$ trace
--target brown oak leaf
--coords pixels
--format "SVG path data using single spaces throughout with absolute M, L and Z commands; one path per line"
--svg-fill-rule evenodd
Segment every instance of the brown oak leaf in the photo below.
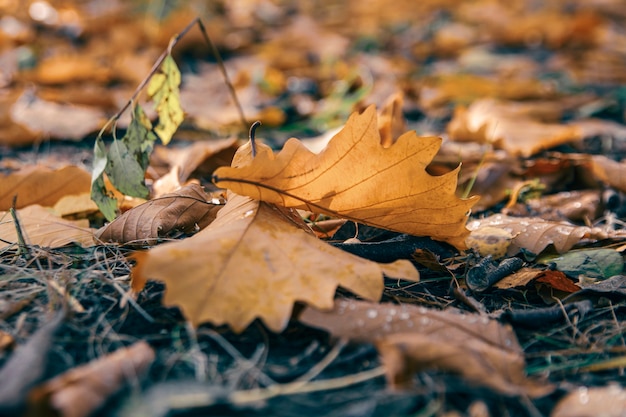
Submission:
M 96 237 L 105 242 L 111 242 L 142 245 L 156 243 L 158 239 L 169 236 L 175 232 L 192 233 L 205 227 L 215 219 L 217 212 L 224 206 L 206 201 L 209 197 L 199 184 L 191 184 L 174 192 L 149 201 L 133 208 L 98 230 Z
M 164 303 L 169 306 L 178 305 L 187 319 L 196 325 L 207 321 L 217 325 L 228 324 L 237 332 L 244 330 L 255 318 L 259 318 L 272 330 L 277 332 L 286 328 L 295 301 L 299 301 L 323 309 L 332 308 L 335 291 L 339 285 L 366 299 L 379 300 L 383 289 L 383 274 L 418 281 L 418 273 L 408 260 L 400 260 L 390 264 L 378 264 L 342 251 L 320 240 L 302 228 L 302 220 L 288 210 L 230 193 L 226 206 L 219 212 L 215 221 L 193 237 L 180 241 L 163 244 L 137 256 L 138 263 L 133 270 L 133 289 L 140 289 L 147 278 L 166 282 Z

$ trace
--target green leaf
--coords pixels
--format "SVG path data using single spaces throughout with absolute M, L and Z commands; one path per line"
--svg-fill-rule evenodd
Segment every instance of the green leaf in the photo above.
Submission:
M 98 136 L 94 146 L 94 158 L 91 183 L 91 198 L 96 204 L 107 220 L 112 221 L 116 216 L 117 200 L 109 195 L 106 189 L 103 176 L 107 163 L 107 153 L 103 142 L 100 136 Z
M 559 270 L 570 276 L 575 278 L 580 275 L 584 275 L 590 278 L 605 279 L 621 273 L 624 266 L 624 261 L 621 254 L 612 249 L 592 249 L 588 250 L 571 251 L 555 258 L 549 259 L 550 262 L 554 262 Z
M 147 88 L 148 95 L 153 99 L 157 113 L 159 117 L 159 122 L 154 130 L 158 135 L 164 144 L 169 143 L 177 129 L 184 119 L 184 113 L 180 104 L 180 93 L 179 88 L 181 81 L 181 74 L 173 58 L 169 54 L 163 62 L 160 68 L 160 73 L 153 75 Z
M 120 192 L 126 195 L 144 198 L 149 197 L 149 191 L 145 184 L 145 171 L 135 157 L 128 148 L 124 140 L 118 140 L 113 142 L 109 150 L 107 165 L 105 171 L 111 182 Z
M 126 134 L 122 139 L 128 150 L 135 158 L 145 173 L 149 165 L 149 158 L 157 137 L 152 131 L 152 124 L 140 105 L 136 105 L 133 110 L 133 117 Z

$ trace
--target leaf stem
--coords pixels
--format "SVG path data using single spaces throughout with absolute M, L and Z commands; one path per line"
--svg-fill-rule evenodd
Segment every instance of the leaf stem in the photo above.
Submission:
M 257 120 L 251 126 L 249 132 L 249 138 L 251 145 L 252 155 L 253 159 L 256 156 L 257 152 L 255 138 L 255 133 L 257 128 L 262 124 L 261 122 Z

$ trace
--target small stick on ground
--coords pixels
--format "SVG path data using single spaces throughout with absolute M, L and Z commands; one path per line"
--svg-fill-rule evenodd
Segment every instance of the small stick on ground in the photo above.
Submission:
M 12 205 L 9 210 L 13 220 L 16 230 L 18 241 L 19 253 L 24 256 L 27 260 L 31 260 L 31 255 L 25 241 L 21 226 L 16 212 L 16 208 L 17 194 L 13 198 Z

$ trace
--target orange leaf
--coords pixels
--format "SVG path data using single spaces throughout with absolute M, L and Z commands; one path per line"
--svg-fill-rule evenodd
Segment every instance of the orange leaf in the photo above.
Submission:
M 29 405 L 32 411 L 32 415 L 55 415 L 65 417 L 85 417 L 90 415 L 104 404 L 108 397 L 112 395 L 139 374 L 145 371 L 155 358 L 154 350 L 143 340 L 127 348 L 123 348 L 83 366 L 68 371 L 34 388 L 29 395 Z
M 268 149 L 259 147 L 259 151 L 250 164 L 216 169 L 213 180 L 219 186 L 240 194 L 286 207 L 298 208 L 345 218 L 373 226 L 415 235 L 429 236 L 452 244 L 459 248 L 465 248 L 465 238 L 468 233 L 465 224 L 469 210 L 477 199 L 460 199 L 455 196 L 458 169 L 441 176 L 432 176 L 424 170 L 441 146 L 441 139 L 434 137 L 417 137 L 415 132 L 406 132 L 389 148 L 382 147 L 374 105 L 370 106 L 363 113 L 351 115 L 345 126 L 328 144 L 320 154 L 311 153 L 297 138 L 288 140 L 282 151 L 275 155 Z
M 90 223 L 86 220 L 78 221 L 65 220 L 56 216 L 50 211 L 38 205 L 33 205 L 17 211 L 18 219 L 27 244 L 53 248 L 63 246 L 73 242 L 86 246 L 94 245 L 94 241 L 93 230 L 88 227 Z M 18 243 L 16 228 L 11 215 L 7 212 L 0 212 L 0 249 Z
M 126 212 L 107 225 L 103 227 L 96 233 L 96 237 L 106 242 L 113 242 L 125 244 L 130 243 L 142 245 L 156 243 L 157 239 L 169 236 L 172 232 L 180 231 L 187 233 L 192 233 L 196 227 L 200 230 L 214 220 L 216 214 L 223 206 L 207 202 L 207 195 L 199 185 L 192 184 L 177 191 L 149 201 Z
M 14 196 L 18 195 L 16 208 L 20 208 L 35 204 L 46 206 L 52 206 L 63 196 L 89 192 L 90 188 L 91 176 L 86 170 L 75 166 L 67 166 L 61 169 L 53 170 L 42 166 L 36 165 L 21 170 L 8 175 L 0 175 L 0 210 L 7 210 L 11 207 Z
M 535 282 L 543 283 L 557 290 L 569 293 L 579 292 L 581 288 L 577 285 L 562 272 L 558 271 L 547 270 L 543 272 L 540 276 L 536 278 Z
M 166 283 L 165 305 L 178 305 L 186 317 L 196 325 L 207 321 L 217 325 L 228 324 L 237 332 L 242 331 L 258 316 L 271 330 L 278 332 L 285 328 L 289 320 L 294 302 L 299 301 L 324 309 L 332 308 L 336 287 L 341 286 L 366 299 L 379 300 L 383 289 L 383 273 L 399 278 L 418 280 L 418 273 L 410 263 L 404 259 L 384 266 L 341 251 L 316 238 L 301 227 L 302 221 L 290 211 L 230 193 L 227 205 L 218 212 L 217 219 L 206 228 L 192 237 L 181 241 L 163 244 L 141 255 L 133 272 L 133 280 L 157 279 Z
M 565 143 L 577 141 L 583 139 L 583 130 L 578 126 L 553 123 L 545 123 L 526 116 L 523 108 L 518 108 L 516 103 L 501 102 L 491 99 L 478 99 L 467 109 L 461 107 L 456 109 L 454 117 L 450 122 L 447 129 L 451 139 L 462 141 L 472 141 L 492 143 L 498 148 L 504 149 L 515 155 L 530 156 L 542 150 Z

